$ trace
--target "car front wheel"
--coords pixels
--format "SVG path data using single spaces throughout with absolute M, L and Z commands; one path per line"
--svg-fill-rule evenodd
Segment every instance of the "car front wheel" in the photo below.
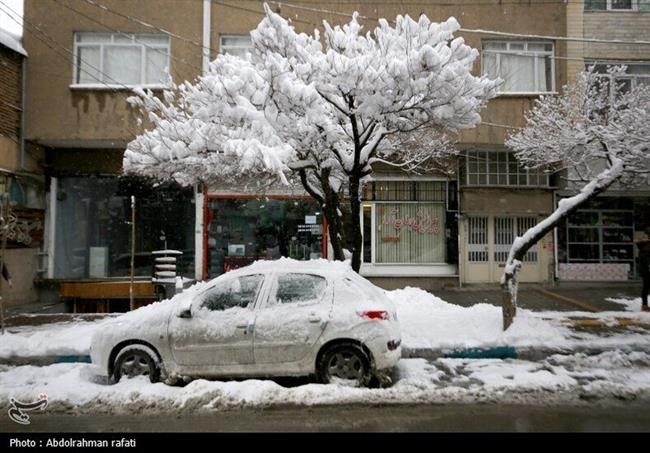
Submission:
M 318 368 L 318 372 L 321 382 L 326 383 L 335 383 L 354 387 L 367 386 L 371 380 L 369 359 L 361 347 L 353 344 L 344 344 L 334 346 L 326 351 L 322 356 Z
M 148 376 L 152 383 L 159 381 L 159 370 L 156 360 L 148 353 L 141 349 L 127 347 L 120 352 L 116 358 L 113 373 L 114 381 L 118 383 L 122 376 L 132 377 L 139 376 Z

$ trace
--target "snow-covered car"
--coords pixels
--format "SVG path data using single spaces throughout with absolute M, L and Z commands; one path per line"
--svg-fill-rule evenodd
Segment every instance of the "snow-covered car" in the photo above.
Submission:
M 91 358 L 99 374 L 117 381 L 123 376 L 147 375 L 152 382 L 159 380 L 171 383 L 181 378 L 227 378 L 296 376 L 315 375 L 323 383 L 339 382 L 357 386 L 390 382 L 390 371 L 399 361 L 401 337 L 395 307 L 382 290 L 351 270 L 347 263 L 318 260 L 303 262 L 283 258 L 276 261 L 259 261 L 249 266 L 229 272 L 207 283 L 199 283 L 171 299 L 143 307 L 108 322 L 91 339 Z

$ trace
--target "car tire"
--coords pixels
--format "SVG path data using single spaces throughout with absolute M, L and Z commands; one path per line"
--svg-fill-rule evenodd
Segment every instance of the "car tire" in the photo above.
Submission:
M 318 364 L 317 372 L 320 381 L 325 384 L 332 383 L 336 383 L 356 387 L 367 386 L 370 384 L 372 377 L 370 370 L 370 361 L 366 353 L 360 346 L 353 344 L 340 344 L 331 347 L 322 354 Z
M 160 377 L 160 369 L 156 359 L 148 352 L 142 348 L 136 347 L 132 347 L 126 346 L 117 356 L 114 363 L 113 374 L 114 382 L 117 383 L 124 376 L 130 377 L 141 376 L 148 376 L 152 383 L 157 382 Z

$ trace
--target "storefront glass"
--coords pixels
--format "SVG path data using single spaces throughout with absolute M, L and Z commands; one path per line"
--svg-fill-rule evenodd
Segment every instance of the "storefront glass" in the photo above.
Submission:
M 371 182 L 365 186 L 363 219 L 364 229 L 364 262 L 379 264 L 431 264 L 456 263 L 457 221 L 455 214 L 455 203 L 450 206 L 448 193 L 449 185 L 447 181 L 412 181 L 391 180 Z
M 152 187 L 151 183 L 136 178 L 98 177 L 85 176 L 58 178 L 56 217 L 54 278 L 74 279 L 89 278 L 124 277 L 130 275 L 131 231 L 131 195 L 136 196 L 135 276 L 152 276 L 151 251 L 167 248 L 184 252 L 178 267 L 178 273 L 191 278 L 194 273 L 194 207 L 192 190 L 173 186 Z
M 323 238 L 323 218 L 317 202 L 310 199 L 277 200 L 264 198 L 220 199 L 209 200 L 208 257 L 208 273 L 211 278 L 233 269 L 247 265 L 257 260 L 269 260 L 287 257 L 299 260 L 317 259 L 322 257 Z

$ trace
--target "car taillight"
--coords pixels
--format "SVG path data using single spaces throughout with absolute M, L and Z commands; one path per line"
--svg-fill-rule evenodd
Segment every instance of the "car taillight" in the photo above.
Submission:
M 387 311 L 377 310 L 371 310 L 367 311 L 359 312 L 359 316 L 360 316 L 367 319 L 376 320 L 388 320 L 390 319 L 389 314 Z

